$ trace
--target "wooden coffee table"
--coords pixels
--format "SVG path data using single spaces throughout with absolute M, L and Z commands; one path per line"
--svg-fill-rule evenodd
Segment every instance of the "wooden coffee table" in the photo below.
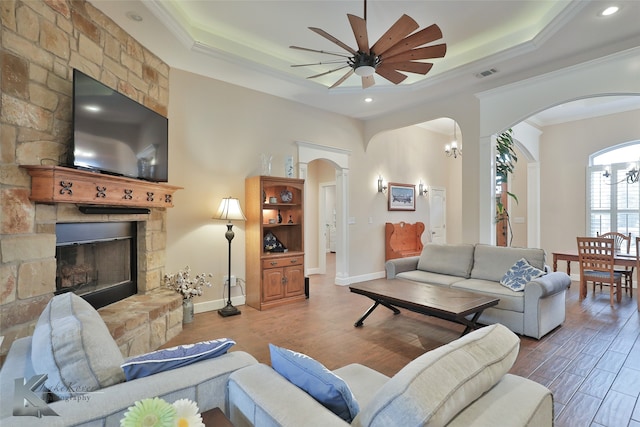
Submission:
M 379 279 L 350 285 L 351 292 L 363 295 L 373 300 L 375 302 L 353 326 L 361 327 L 364 321 L 380 304 L 393 311 L 397 316 L 400 312 L 396 307 L 402 308 L 419 313 L 455 322 L 466 326 L 462 335 L 480 327 L 476 322 L 485 309 L 498 304 L 499 299 L 492 297 L 461 290 L 398 279 Z M 466 318 L 471 315 L 471 319 Z

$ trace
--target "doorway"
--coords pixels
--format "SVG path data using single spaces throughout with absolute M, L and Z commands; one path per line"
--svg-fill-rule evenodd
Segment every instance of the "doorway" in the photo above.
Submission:
M 429 193 L 429 208 L 430 224 L 428 237 L 430 242 L 441 244 L 445 244 L 447 240 L 446 235 L 446 192 L 445 188 L 439 187 L 431 187 Z
M 318 253 L 319 264 L 318 269 L 318 274 L 327 274 L 327 256 L 331 253 L 334 266 L 333 270 L 335 271 L 335 257 L 337 245 L 336 196 L 336 187 L 335 182 L 320 183 L 319 200 L 318 206 L 319 208 L 318 216 L 319 220 L 318 241 L 319 242 Z
M 319 182 L 330 182 L 330 178 L 320 178 L 316 175 L 310 176 L 310 163 L 320 159 L 322 164 L 330 164 L 335 184 L 335 221 L 336 225 L 335 240 L 335 273 L 334 284 L 341 285 L 350 285 L 349 272 L 349 259 L 347 217 L 349 209 L 348 191 L 349 187 L 349 179 L 348 172 L 350 151 L 298 141 L 298 177 L 305 180 L 305 204 L 307 213 L 311 213 L 312 206 L 318 202 Z M 312 218 L 305 222 L 305 235 L 313 238 L 305 239 L 305 254 L 318 254 L 319 244 L 315 241 L 320 240 L 319 225 L 311 225 L 320 223 L 317 209 L 313 209 Z M 316 255 L 318 267 L 323 263 L 326 272 L 326 253 L 323 249 L 322 256 Z

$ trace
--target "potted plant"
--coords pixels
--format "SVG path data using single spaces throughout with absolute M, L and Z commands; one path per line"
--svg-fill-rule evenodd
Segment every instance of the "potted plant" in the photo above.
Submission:
M 184 270 L 181 270 L 174 274 L 169 275 L 165 275 L 164 280 L 165 285 L 170 288 L 181 294 L 183 298 L 183 323 L 189 323 L 193 320 L 194 310 L 192 299 L 193 297 L 202 295 L 203 291 L 203 286 L 211 287 L 211 284 L 208 279 L 213 275 L 204 273 L 198 274 L 193 279 L 191 276 L 191 270 L 189 266 L 186 266 Z
M 514 143 L 512 135 L 512 129 L 509 129 L 499 134 L 496 139 L 496 189 L 506 192 L 506 195 L 514 200 L 518 204 L 518 199 L 516 195 L 508 191 L 506 184 L 508 180 L 508 175 L 514 172 L 518 158 L 514 148 Z M 508 230 L 509 240 L 507 246 L 510 246 L 513 239 L 512 229 L 508 210 L 500 193 L 496 194 L 496 214 L 495 223 L 499 224 L 504 221 Z

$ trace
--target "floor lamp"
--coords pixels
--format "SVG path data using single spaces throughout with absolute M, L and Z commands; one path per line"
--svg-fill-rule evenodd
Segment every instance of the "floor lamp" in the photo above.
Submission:
M 241 209 L 238 199 L 229 197 L 227 198 L 223 198 L 216 214 L 213 218 L 221 220 L 228 220 L 225 236 L 228 242 L 228 271 L 227 282 L 228 300 L 226 306 L 218 311 L 219 315 L 226 317 L 240 314 L 242 312 L 232 305 L 231 296 L 231 243 L 235 235 L 232 229 L 233 225 L 231 222 L 232 220 L 241 221 L 245 221 L 246 219 Z

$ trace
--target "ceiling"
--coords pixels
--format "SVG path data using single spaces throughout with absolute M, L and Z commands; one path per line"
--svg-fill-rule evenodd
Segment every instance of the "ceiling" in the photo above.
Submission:
M 340 71 L 315 79 L 306 77 L 336 68 L 335 64 L 298 67 L 290 66 L 336 59 L 332 56 L 288 48 L 292 45 L 340 53 L 342 49 L 306 27 L 317 26 L 355 49 L 356 43 L 346 14 L 364 16 L 364 3 L 360 0 L 295 0 L 281 1 L 259 0 L 119 0 L 89 0 L 97 7 L 170 66 L 356 118 L 366 120 L 395 112 L 461 91 L 476 93 L 638 46 L 640 42 L 640 1 L 528 0 L 456 0 L 432 1 L 370 0 L 367 4 L 367 26 L 370 43 L 374 42 L 404 13 L 417 21 L 421 29 L 435 23 L 442 29 L 443 38 L 433 43 L 447 43 L 446 57 L 432 60 L 434 67 L 425 77 L 409 73 L 406 81 L 396 86 L 376 74 L 376 85 L 363 91 L 359 77 L 353 76 L 336 89 L 327 88 L 345 73 Z M 611 98 L 605 103 L 583 102 L 575 114 L 584 115 L 595 109 L 640 109 L 640 96 L 631 101 Z M 534 118 L 533 122 L 540 125 L 558 120 L 558 114 L 549 111 Z M 598 15 L 610 2 L 620 6 L 620 12 L 608 17 Z M 477 77 L 491 68 L 498 72 L 486 77 Z M 565 108 L 562 120 L 568 120 L 570 108 Z M 372 98 L 372 102 L 364 103 L 366 97 Z

